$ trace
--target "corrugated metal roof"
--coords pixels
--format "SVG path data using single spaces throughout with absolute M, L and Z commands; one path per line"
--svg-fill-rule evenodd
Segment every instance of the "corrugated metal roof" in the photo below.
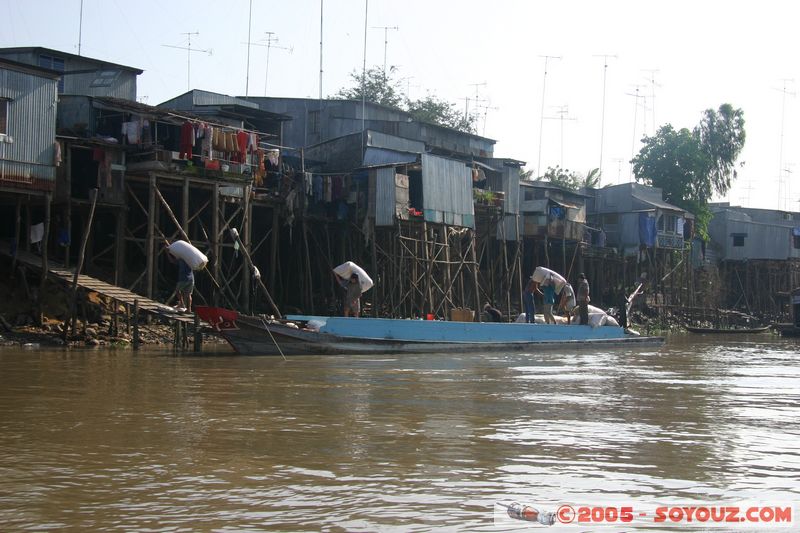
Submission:
M 647 205 L 653 206 L 653 207 L 661 209 L 681 212 L 685 211 L 683 209 L 663 201 L 657 201 L 653 199 L 645 199 L 638 195 L 632 193 L 632 198 Z
M 417 154 L 402 152 L 380 148 L 370 147 L 366 147 L 363 162 L 363 167 L 370 167 L 394 164 L 407 164 L 416 163 L 418 158 Z

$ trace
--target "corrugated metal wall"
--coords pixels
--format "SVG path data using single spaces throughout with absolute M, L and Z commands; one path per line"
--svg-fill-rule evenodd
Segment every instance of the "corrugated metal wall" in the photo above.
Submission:
M 800 250 L 793 248 L 792 233 L 792 228 L 773 224 L 733 220 L 729 219 L 724 226 L 725 230 L 724 234 L 716 238 L 725 240 L 716 244 L 724 247 L 724 259 L 730 260 L 763 259 L 784 260 L 791 257 L 800 257 Z M 733 234 L 744 235 L 744 246 L 733 246 Z
M 394 222 L 396 200 L 395 171 L 394 167 L 374 169 L 376 180 L 376 201 L 375 222 L 376 226 L 392 226 Z
M 462 162 L 428 154 L 422 154 L 422 170 L 423 204 L 424 216 L 427 221 L 474 228 L 474 206 L 473 202 L 471 170 Z
M 20 72 L 0 67 L 0 98 L 9 98 L 7 133 L 13 138 L 13 142 L 0 142 L 0 181 L 6 186 L 19 186 L 27 188 L 54 189 L 55 169 L 53 165 L 56 122 L 57 88 L 56 80 Z

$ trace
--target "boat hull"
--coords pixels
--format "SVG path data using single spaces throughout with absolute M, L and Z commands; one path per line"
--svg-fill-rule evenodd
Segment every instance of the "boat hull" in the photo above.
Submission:
M 660 337 L 642 337 L 625 334 L 621 328 L 608 328 L 616 331 L 606 331 L 606 327 L 594 328 L 583 326 L 436 322 L 381 319 L 327 319 L 329 328 L 334 331 L 363 331 L 361 335 L 346 335 L 301 329 L 280 323 L 270 323 L 257 317 L 239 316 L 236 322 L 238 328 L 219 331 L 238 353 L 249 355 L 347 355 L 370 354 L 417 354 L 451 352 L 519 352 L 552 351 L 558 349 L 577 350 L 639 346 L 657 346 L 663 344 L 664 339 Z M 387 338 L 405 331 L 414 331 L 417 338 Z M 369 336 L 369 331 L 383 333 L 382 337 Z M 457 340 L 451 337 L 459 333 Z
M 686 327 L 687 331 L 694 333 L 713 334 L 746 334 L 763 333 L 770 329 L 770 326 L 762 326 L 764 327 L 752 328 L 730 328 L 732 329 L 714 328 Z

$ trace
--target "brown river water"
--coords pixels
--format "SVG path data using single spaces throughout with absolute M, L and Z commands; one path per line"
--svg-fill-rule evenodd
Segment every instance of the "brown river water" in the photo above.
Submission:
M 177 355 L 156 351 L 68 351 L 0 350 L 0 531 L 49 530 L 94 531 L 320 531 L 492 531 L 509 529 L 496 523 L 498 503 L 515 501 L 552 511 L 562 504 L 647 506 L 656 503 L 790 502 L 797 513 L 800 493 L 800 341 L 761 335 L 742 336 L 672 336 L 664 347 L 585 352 L 463 354 L 452 353 L 421 356 L 299 357 L 243 357 L 230 354 Z M 614 531 L 614 525 L 574 528 L 556 525 L 549 529 Z M 692 525 L 676 524 L 671 530 L 694 531 Z M 517 528 L 549 528 L 517 521 Z M 627 531 L 649 527 L 645 523 L 622 528 Z

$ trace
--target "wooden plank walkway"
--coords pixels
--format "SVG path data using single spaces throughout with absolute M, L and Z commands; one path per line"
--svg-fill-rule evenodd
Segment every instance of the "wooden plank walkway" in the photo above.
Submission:
M 190 324 L 194 324 L 194 315 L 190 313 L 178 313 L 168 306 L 121 287 L 110 284 L 90 276 L 81 274 L 78 278 L 78 286 L 86 290 L 90 290 L 132 307 L 134 300 L 138 300 L 138 308 L 140 312 L 145 312 L 163 318 Z M 75 271 L 52 261 L 48 261 L 49 278 L 64 282 L 67 286 L 71 287 Z M 42 261 L 41 256 L 22 250 L 17 250 L 17 262 L 41 272 Z M 0 241 L 0 253 L 11 258 L 10 245 L 7 241 Z

